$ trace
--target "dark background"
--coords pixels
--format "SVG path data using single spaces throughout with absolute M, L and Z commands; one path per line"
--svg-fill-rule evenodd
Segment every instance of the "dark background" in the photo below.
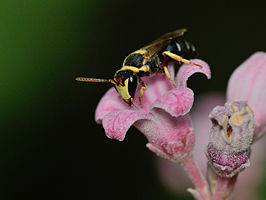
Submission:
M 245 4 L 241 1 L 233 4 L 228 1 L 207 2 L 199 1 L 133 1 L 75 0 L 1 0 L 0 5 L 0 114 L 0 156 L 0 199 L 7 199 L 112 199 L 178 199 L 161 184 L 157 175 L 153 154 L 145 147 L 146 141 L 142 134 L 133 128 L 130 129 L 124 142 L 118 142 L 107 138 L 101 125 L 97 125 L 94 120 L 94 113 L 98 102 L 110 85 L 82 84 L 74 81 L 76 76 L 83 76 L 109 78 L 119 69 L 125 56 L 164 33 L 180 28 L 187 28 L 186 39 L 193 42 L 198 48 L 202 59 L 210 64 L 212 71 L 212 80 L 207 80 L 201 75 L 192 77 L 189 82 L 189 86 L 194 89 L 196 94 L 213 91 L 225 91 L 228 79 L 234 69 L 255 51 L 266 50 L 265 36 L 266 32 L 265 5 L 255 1 Z M 189 195 L 179 199 L 191 199 Z

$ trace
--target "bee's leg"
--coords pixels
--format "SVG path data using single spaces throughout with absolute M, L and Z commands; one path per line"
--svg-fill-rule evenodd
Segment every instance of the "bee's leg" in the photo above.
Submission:
M 171 84 L 172 84 L 175 89 L 176 87 L 176 86 L 174 82 L 171 78 L 170 74 L 167 68 L 167 66 L 164 66 L 163 68 L 164 72 Z
M 168 51 L 164 51 L 162 54 L 163 56 L 167 56 L 179 62 L 181 62 L 194 65 L 199 67 L 202 68 L 202 66 L 198 64 L 195 63 L 183 58 L 182 57 L 177 55 L 173 53 Z
M 139 105 L 142 106 L 141 101 L 141 99 L 144 94 L 144 90 L 146 90 L 146 87 L 143 81 L 140 81 L 141 86 L 139 96 Z

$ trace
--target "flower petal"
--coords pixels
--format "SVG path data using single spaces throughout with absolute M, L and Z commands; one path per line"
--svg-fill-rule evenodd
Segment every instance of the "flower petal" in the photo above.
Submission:
M 258 138 L 264 132 L 266 128 L 266 111 L 265 107 L 266 97 L 266 53 L 262 52 L 257 52 L 249 58 L 235 70 L 230 78 L 228 85 L 227 92 L 227 101 L 248 101 L 249 106 L 251 107 L 254 112 L 255 118 L 255 133 L 254 138 Z
M 184 87 L 179 87 L 181 88 L 174 88 L 158 99 L 151 105 L 150 110 L 153 114 L 155 108 L 159 108 L 167 112 L 172 116 L 177 117 L 181 115 L 186 115 L 184 114 L 188 113 L 192 106 L 194 98 L 194 94 L 192 90 L 188 88 Z
M 203 61 L 199 59 L 193 59 L 191 61 L 202 66 L 202 68 L 189 64 L 183 64 L 180 68 L 177 74 L 175 81 L 177 85 L 177 87 L 186 87 L 187 84 L 186 83 L 189 77 L 195 73 L 198 72 L 202 73 L 206 75 L 209 80 L 211 76 L 211 72 L 209 67 L 208 64 Z
M 217 174 L 223 177 L 231 178 L 243 170 L 250 166 L 249 155 L 250 157 L 250 150 L 246 151 L 240 152 L 237 154 L 229 154 L 226 152 L 220 151 L 215 148 L 210 144 L 209 144 L 207 148 L 207 151 L 206 156 L 208 157 L 210 166 L 215 172 Z
M 159 109 L 154 109 L 153 118 L 150 120 L 141 120 L 137 121 L 134 125 L 146 136 L 149 142 L 147 146 L 150 150 L 154 151 L 156 154 L 175 162 L 180 162 L 187 157 L 191 155 L 194 145 L 194 133 L 192 127 L 191 121 L 188 115 L 178 117 L 174 117 L 169 114 L 163 110 Z
M 163 95 L 168 91 L 174 88 L 164 73 L 157 73 L 153 75 L 145 77 L 141 77 L 141 80 L 145 83 L 146 87 L 146 89 L 144 92 L 144 94 L 141 100 L 142 104 L 142 109 L 148 112 L 151 105 L 155 100 L 159 98 Z M 168 68 L 169 73 L 170 73 L 172 80 L 174 80 L 174 69 L 173 65 L 169 65 Z M 140 88 L 139 86 L 137 94 L 139 94 L 139 90 Z
M 110 138 L 119 140 L 120 141 L 124 140 L 127 131 L 130 127 L 132 125 L 138 120 L 143 119 L 149 119 L 153 116 L 151 114 L 140 111 L 132 110 L 126 109 L 128 110 L 116 111 L 110 112 L 103 117 L 103 126 L 105 130 L 106 135 Z
M 101 123 L 102 120 L 104 116 L 110 112 L 115 111 L 126 109 L 128 108 L 128 105 L 122 100 L 117 92 L 114 88 L 112 88 L 107 91 L 98 104 L 96 110 L 95 115 L 95 119 L 97 123 Z

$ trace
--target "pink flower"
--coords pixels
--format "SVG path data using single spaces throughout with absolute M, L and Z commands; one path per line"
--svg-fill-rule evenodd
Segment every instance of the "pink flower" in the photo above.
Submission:
M 212 111 L 209 116 L 212 121 L 212 126 L 210 136 L 209 143 L 207 147 L 206 155 L 209 161 L 209 166 L 220 176 L 230 178 L 234 176 L 241 171 L 250 166 L 249 158 L 250 156 L 250 149 L 254 133 L 254 115 L 252 111 L 245 101 L 239 101 L 235 102 L 228 102 L 223 106 L 216 106 Z
M 266 131 L 266 110 L 265 106 L 266 98 L 266 53 L 262 52 L 257 52 L 250 57 L 235 70 L 231 76 L 228 85 L 227 93 L 227 97 L 228 101 L 247 101 L 249 106 L 251 107 L 254 113 L 255 121 L 255 128 L 254 139 L 256 140 L 260 138 Z
M 142 98 L 142 107 L 136 106 L 130 107 L 124 102 L 122 100 L 114 88 L 108 90 L 99 103 L 96 111 L 95 118 L 98 123 L 102 123 L 106 134 L 108 137 L 122 141 L 125 137 L 127 131 L 132 124 L 145 135 L 149 142 L 147 147 L 159 155 L 170 160 L 179 162 L 191 155 L 194 144 L 194 134 L 190 118 L 188 114 L 192 106 L 194 99 L 194 95 L 192 90 L 186 86 L 187 79 L 193 74 L 197 72 L 201 72 L 210 78 L 210 70 L 208 65 L 204 62 L 200 60 L 194 60 L 195 63 L 200 64 L 204 68 L 199 68 L 192 65 L 185 64 L 181 66 L 175 78 L 174 75 L 174 70 L 171 65 L 169 68 L 170 73 L 178 88 L 174 88 L 164 74 L 159 74 L 149 77 L 143 77 L 142 80 L 147 87 Z M 140 88 L 137 89 L 138 93 Z

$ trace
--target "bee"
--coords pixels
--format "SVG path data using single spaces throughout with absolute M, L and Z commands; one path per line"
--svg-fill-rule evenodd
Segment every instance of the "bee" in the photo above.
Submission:
M 168 64 L 175 61 L 179 63 L 185 63 L 194 65 L 201 68 L 202 66 L 192 62 L 189 59 L 197 58 L 197 54 L 195 46 L 189 42 L 178 37 L 182 36 L 186 31 L 186 29 L 179 29 L 172 32 L 167 33 L 163 35 L 149 44 L 145 46 L 140 49 L 133 52 L 126 57 L 123 62 L 122 68 L 117 71 L 114 75 L 113 79 L 102 79 L 79 77 L 76 78 L 77 81 L 88 82 L 94 82 L 109 83 L 113 84 L 116 90 L 119 94 L 122 99 L 130 106 L 132 105 L 138 84 L 141 84 L 139 95 L 139 105 L 141 105 L 141 98 L 143 95 L 146 88 L 145 84 L 141 79 L 141 77 L 150 76 L 156 73 L 165 73 L 168 79 L 174 87 L 176 87 L 175 83 L 171 78 L 169 72 L 167 68 Z

